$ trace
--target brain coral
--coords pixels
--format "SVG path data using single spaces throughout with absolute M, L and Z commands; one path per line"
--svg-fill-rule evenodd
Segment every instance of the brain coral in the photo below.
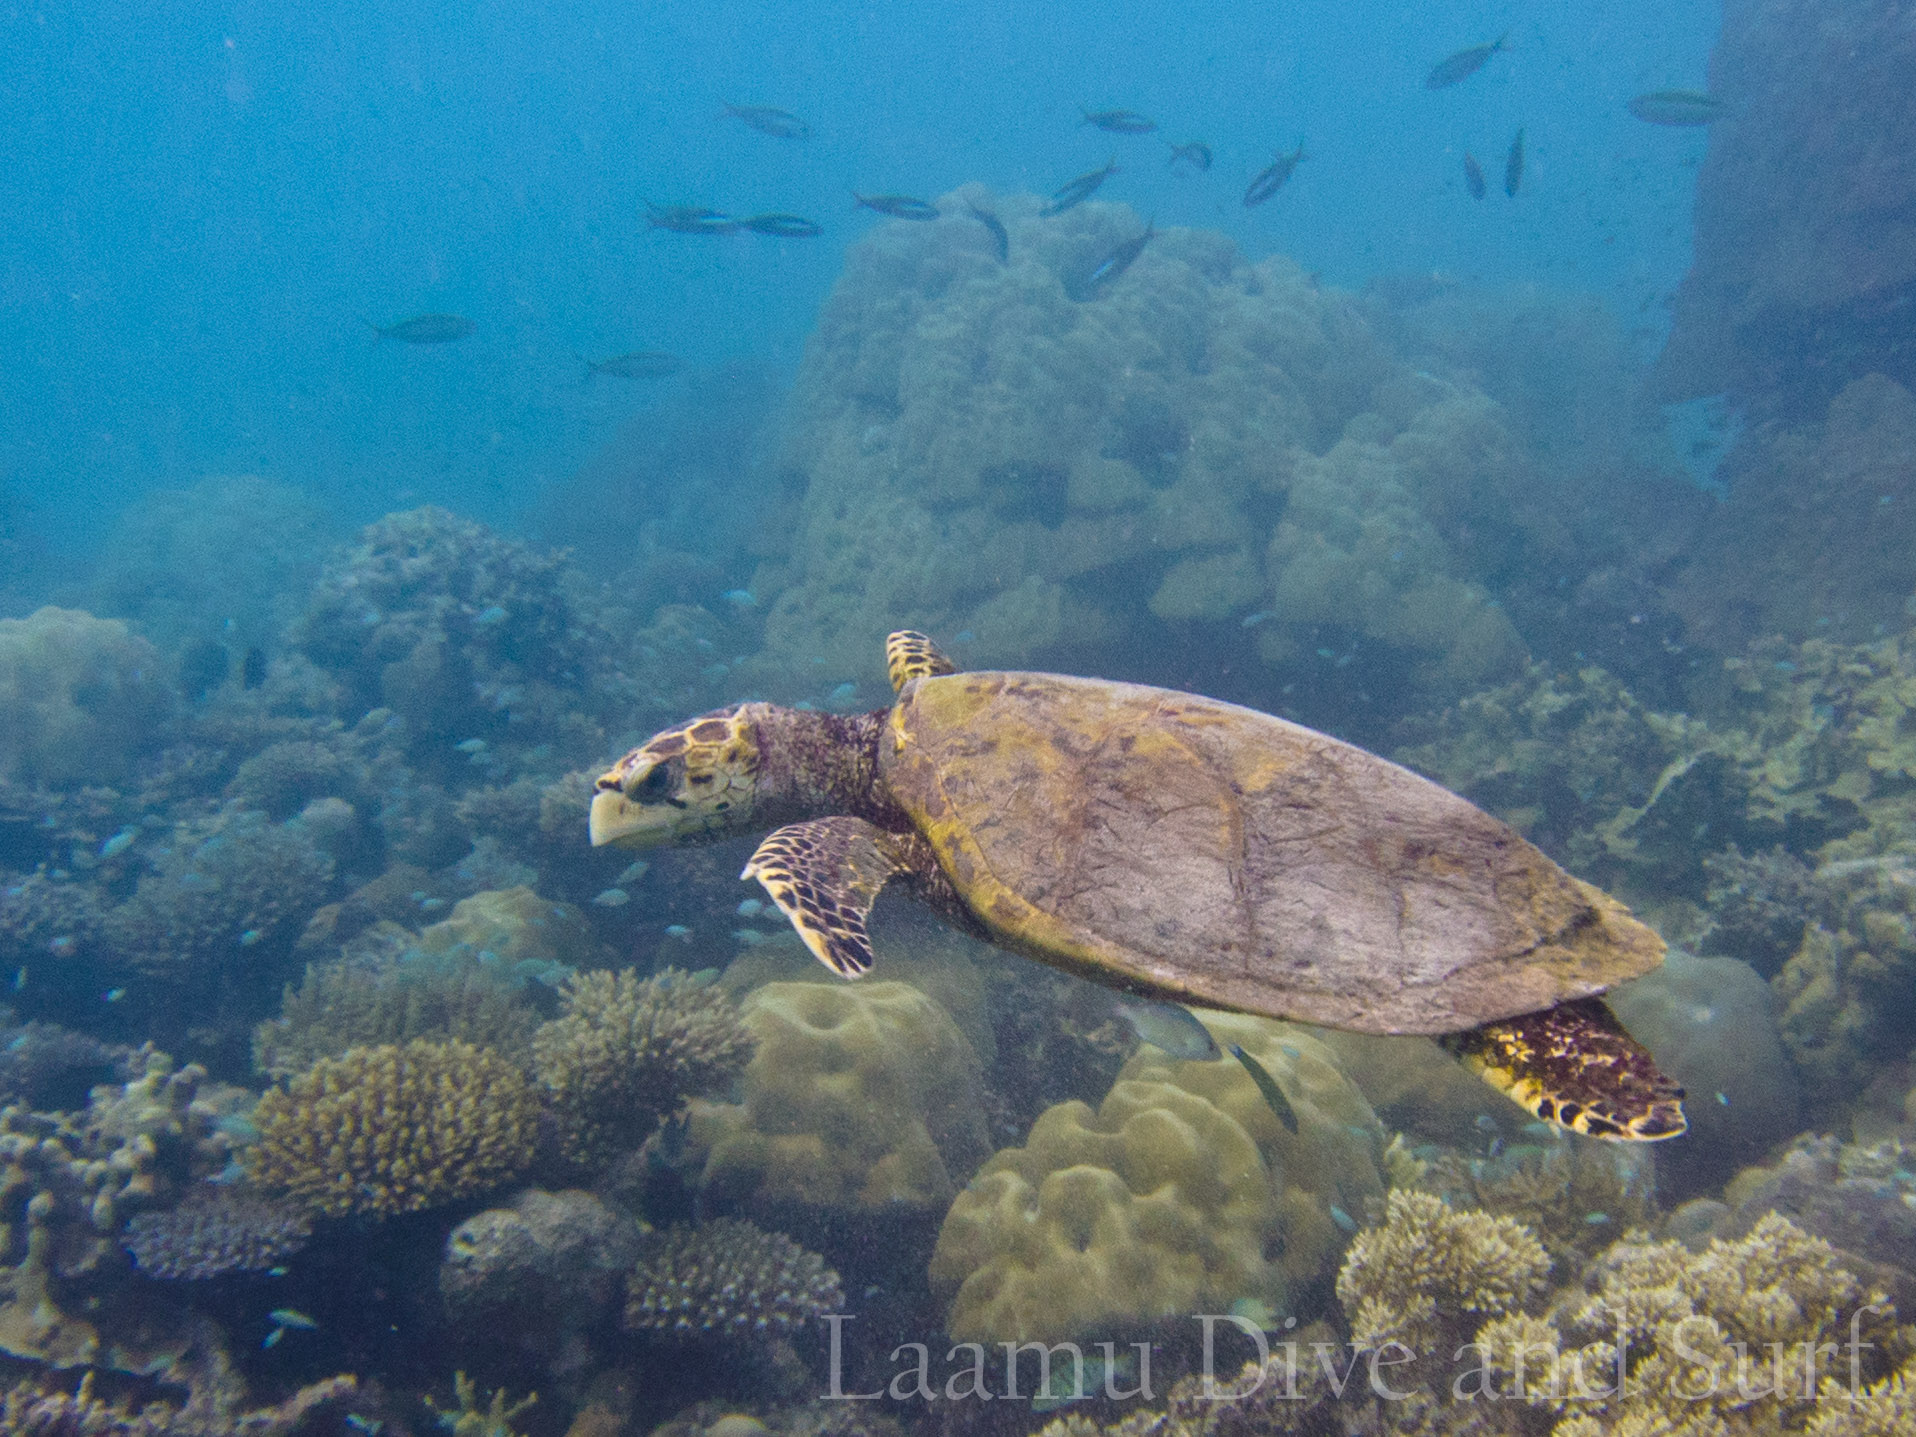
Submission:
M 336 1059 L 322 1059 L 284 1088 L 263 1095 L 253 1116 L 260 1138 L 245 1154 L 249 1173 L 261 1186 L 282 1191 L 316 1213 L 335 1217 L 360 1212 L 382 1217 L 427 1208 L 492 1188 L 520 1173 L 532 1159 L 539 1111 L 530 1082 L 516 1066 L 494 1054 L 461 1042 L 416 1042 L 355 1049 Z
M 1467 384 L 1416 373 L 1390 356 L 1355 298 L 1319 288 L 1283 258 L 1250 264 L 1216 233 L 1160 228 L 1133 268 L 1094 302 L 1073 302 L 1062 277 L 1145 228 L 1128 210 L 1096 202 L 1041 220 L 1033 198 L 992 200 L 1013 235 L 1007 264 L 985 251 L 959 205 L 939 223 L 880 226 L 854 247 L 806 350 L 781 467 L 808 486 L 765 634 L 767 652 L 801 656 L 832 676 L 879 677 L 873 636 L 905 623 L 942 634 L 975 631 L 977 662 L 1015 667 L 1059 642 L 1099 643 L 1151 623 L 1205 627 L 1278 663 L 1349 638 L 1435 666 L 1453 683 L 1477 682 L 1521 661 L 1523 646 L 1456 535 L 1468 515 L 1506 517 L 1525 470 L 1495 405 Z
M 155 650 L 118 621 L 48 606 L 23 619 L 0 619 L 0 777 L 54 786 L 81 782 L 114 783 L 128 776 L 134 761 L 156 743 L 174 701 Z
M 694 1102 L 689 1139 L 704 1156 L 703 1181 L 709 1196 L 770 1207 L 788 1202 L 849 1212 L 943 1208 L 961 1180 L 986 1153 L 983 1086 L 976 1054 L 943 1008 L 924 993 L 899 981 L 856 984 L 771 983 L 751 993 L 742 1006 L 742 1018 L 759 1045 L 743 1077 L 740 1103 Z
M 753 1037 L 725 993 L 709 985 L 693 983 L 683 971 L 669 968 L 642 980 L 633 971 L 577 973 L 562 989 L 563 1015 L 539 1028 L 533 1039 L 533 1063 L 558 1115 L 565 1151 L 576 1162 L 591 1163 L 621 1146 L 635 1146 L 688 1096 L 720 1089 L 743 1070 L 753 1051 Z
M 1080 1102 L 1059 1103 L 1040 1116 L 1023 1147 L 997 1153 L 952 1203 L 930 1267 L 933 1290 L 951 1301 L 947 1326 L 955 1341 L 1059 1340 L 1201 1311 L 1224 1312 L 1237 1300 L 1256 1300 L 1282 1312 L 1309 1283 L 1327 1276 L 1343 1244 L 1341 1223 L 1381 1194 L 1382 1129 L 1327 1049 L 1299 1027 L 1246 1016 L 1206 1013 L 1201 1016 L 1221 1045 L 1240 1044 L 1273 1074 L 1299 1119 L 1295 1134 L 1277 1118 L 1246 1071 L 1231 1059 L 1188 1063 L 1146 1048 L 1130 1059 L 1097 1112 Z

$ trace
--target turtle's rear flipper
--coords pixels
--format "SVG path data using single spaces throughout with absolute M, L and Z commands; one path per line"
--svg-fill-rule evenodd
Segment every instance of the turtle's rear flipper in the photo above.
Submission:
M 740 876 L 757 879 L 791 922 L 808 949 L 830 969 L 849 980 L 862 976 L 874 963 L 865 921 L 881 890 L 892 877 L 912 871 L 910 863 L 893 836 L 863 819 L 835 816 L 788 825 L 774 831 L 761 844 Z
M 1443 1044 L 1492 1086 L 1540 1117 L 1584 1135 L 1615 1140 L 1657 1141 L 1681 1135 L 1687 1127 L 1681 1104 L 1683 1089 L 1658 1070 L 1649 1052 L 1634 1040 L 1600 999 L 1588 998 L 1444 1037 Z
M 908 681 L 915 678 L 945 675 L 957 672 L 956 665 L 940 651 L 929 637 L 916 631 L 900 630 L 888 636 L 886 644 L 888 675 L 895 692 L 901 690 Z

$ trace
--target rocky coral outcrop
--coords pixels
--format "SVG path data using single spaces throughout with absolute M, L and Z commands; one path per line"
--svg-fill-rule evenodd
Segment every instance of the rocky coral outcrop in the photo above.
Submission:
M 1221 1046 L 1240 1044 L 1278 1080 L 1296 1115 L 1296 1132 L 1275 1114 L 1244 1068 L 1234 1061 L 1181 1061 L 1149 1048 L 1131 1058 L 1097 1111 L 1073 1100 L 1042 1113 L 1023 1146 L 995 1154 L 951 1204 L 930 1265 L 933 1291 L 950 1303 L 946 1327 L 960 1341 L 1057 1340 L 1136 1329 L 1194 1312 L 1225 1312 L 1237 1301 L 1286 1311 L 1329 1275 L 1344 1243 L 1344 1225 L 1381 1195 L 1382 1130 L 1327 1048 L 1298 1026 L 1237 1015 L 1205 1013 L 1202 1018 Z
M 124 779 L 162 737 L 175 700 L 158 652 L 118 620 L 97 618 L 87 612 L 48 606 L 23 619 L 0 619 L 0 779 L 46 784 L 111 783 Z
M 783 1234 L 764 1230 L 745 1220 L 719 1218 L 698 1226 L 676 1227 L 653 1240 L 630 1276 L 625 1318 L 626 1327 L 681 1338 L 702 1336 L 764 1340 L 800 1329 L 844 1305 L 838 1275 L 825 1266 L 823 1259 Z

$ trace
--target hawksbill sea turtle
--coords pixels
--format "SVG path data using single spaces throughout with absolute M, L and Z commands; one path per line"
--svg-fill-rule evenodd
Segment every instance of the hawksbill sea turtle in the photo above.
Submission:
M 1615 899 L 1570 875 L 1509 827 L 1439 785 L 1352 745 L 1249 708 L 1155 687 L 1042 673 L 960 672 L 923 634 L 898 632 L 886 644 L 895 701 L 889 709 L 847 716 L 748 701 L 654 735 L 598 779 L 589 819 L 592 842 L 641 848 L 771 829 L 741 875 L 759 881 L 819 961 L 849 979 L 873 966 L 865 920 L 883 887 L 898 878 L 944 919 L 1001 947 L 1142 997 L 1375 1033 L 1434 1035 L 1489 1083 L 1538 1116 L 1586 1136 L 1659 1141 L 1684 1132 L 1682 1094 L 1597 995 L 1661 964 L 1664 943 Z

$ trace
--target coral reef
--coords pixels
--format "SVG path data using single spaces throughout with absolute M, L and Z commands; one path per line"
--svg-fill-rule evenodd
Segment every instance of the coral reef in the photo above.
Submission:
M 100 940 L 106 915 L 97 889 L 89 883 L 53 879 L 44 872 L 35 872 L 0 888 L 0 962 L 32 964 L 50 959 L 67 959 L 92 951 Z
M 248 1172 L 264 1188 L 282 1192 L 315 1215 L 340 1216 L 356 1213 L 384 1216 L 423 1209 L 485 1191 L 512 1179 L 530 1163 L 537 1134 L 537 1103 L 530 1083 L 520 1069 L 497 1055 L 463 1042 L 415 1042 L 354 1049 L 339 1058 L 321 1059 L 285 1087 L 267 1091 L 254 1111 L 259 1140 L 244 1153 Z
M 204 1280 L 233 1272 L 263 1271 L 278 1265 L 305 1246 L 312 1233 L 310 1217 L 297 1206 L 224 1188 L 215 1192 L 197 1191 L 173 1209 L 137 1213 L 127 1224 L 122 1241 L 143 1274 L 162 1279 Z
M 1689 1127 L 1683 1142 L 1657 1154 L 1658 1178 L 1667 1191 L 1683 1197 L 1715 1186 L 1803 1127 L 1802 1090 L 1777 1030 L 1776 1005 L 1770 986 L 1747 964 L 1734 958 L 1701 958 L 1673 949 L 1660 969 L 1609 994 L 1607 1001 L 1632 1034 L 1655 1054 L 1660 1067 L 1686 1088 Z
M 177 979 L 198 980 L 229 972 L 290 945 L 299 928 L 328 895 L 335 865 L 300 824 L 273 824 L 257 813 L 230 812 L 210 821 L 180 829 L 170 845 L 152 853 L 153 871 L 143 876 L 133 896 L 107 913 L 103 931 L 120 962 Z
M 1329 672 L 1340 654 L 1361 673 L 1404 669 L 1448 692 L 1502 676 L 1522 662 L 1525 647 L 1484 584 L 1497 558 L 1472 552 L 1462 531 L 1479 518 L 1505 533 L 1531 476 L 1495 405 L 1466 381 L 1413 371 L 1392 357 L 1354 298 L 1319 288 L 1285 259 L 1249 263 L 1218 235 L 1163 227 L 1120 284 L 1091 304 L 1072 301 L 1061 278 L 1144 226 L 1124 208 L 1093 202 L 1041 223 L 1033 199 L 991 199 L 1013 236 L 1008 264 L 978 252 L 974 225 L 957 214 L 937 224 L 880 226 L 856 246 L 812 336 L 797 384 L 781 466 L 806 486 L 788 557 L 767 575 L 786 585 L 766 617 L 765 650 L 817 664 L 809 673 L 762 663 L 747 669 L 807 692 L 823 676 L 875 684 L 880 676 L 871 636 L 906 622 L 941 634 L 976 633 L 976 662 L 1016 668 L 1058 648 L 1102 644 L 1146 630 L 1202 636 L 1222 652 L 1253 649 L 1268 663 Z M 969 558 L 980 551 L 996 556 L 988 577 Z
M 1558 1271 L 1573 1271 L 1622 1233 L 1654 1221 L 1657 1166 L 1646 1148 L 1581 1138 L 1543 1124 L 1527 1124 L 1520 1143 L 1493 1142 L 1494 1156 L 1469 1159 L 1452 1149 L 1409 1149 L 1398 1138 L 1385 1158 L 1397 1168 L 1392 1186 L 1434 1193 L 1459 1210 L 1475 1210 L 1519 1222 L 1541 1242 Z
M 561 991 L 562 1015 L 537 1030 L 532 1045 L 534 1068 L 559 1119 L 565 1152 L 572 1161 L 589 1166 L 621 1148 L 635 1147 L 689 1096 L 721 1090 L 746 1069 L 754 1050 L 754 1035 L 724 991 L 692 981 L 683 971 L 669 968 L 644 980 L 631 970 L 586 972 L 567 979 Z
M 288 1437 L 301 1431 L 318 1430 L 327 1419 L 337 1417 L 375 1428 L 383 1424 L 381 1406 L 361 1391 L 356 1376 L 339 1375 L 302 1388 L 282 1402 L 268 1408 L 243 1410 L 230 1400 L 209 1400 L 196 1393 L 183 1409 L 164 1402 L 150 1402 L 135 1410 L 127 1398 L 112 1402 L 94 1394 L 95 1374 L 88 1372 L 70 1390 L 50 1385 L 46 1378 L 20 1380 L 0 1393 L 0 1430 L 23 1437 Z
M 516 1402 L 510 1401 L 505 1388 L 495 1389 L 485 1404 L 480 1404 L 477 1386 L 463 1370 L 454 1374 L 454 1394 L 457 1408 L 441 1410 L 427 1398 L 427 1404 L 434 1412 L 437 1426 L 451 1437 L 521 1437 L 512 1422 L 537 1404 L 537 1394 L 533 1393 Z
M 1766 978 L 1773 977 L 1801 942 L 1817 894 L 1811 867 L 1779 845 L 1747 857 L 1733 845 L 1703 861 L 1710 880 L 1705 896 L 1711 924 L 1697 944 L 1703 952 L 1729 954 L 1744 960 Z
M 439 1272 L 439 1289 L 455 1328 L 473 1337 L 508 1332 L 514 1342 L 560 1366 L 577 1366 L 583 1332 L 600 1322 L 623 1292 L 622 1279 L 639 1256 L 642 1228 L 634 1219 L 581 1190 L 550 1192 L 534 1188 L 517 1196 L 509 1207 L 487 1210 L 465 1220 L 449 1234 Z
M 996 1154 L 953 1201 L 929 1268 L 933 1291 L 950 1303 L 946 1327 L 956 1341 L 1057 1340 L 1134 1328 L 1198 1311 L 1221 1312 L 1244 1300 L 1285 1311 L 1333 1268 L 1353 1213 L 1380 1197 L 1383 1134 L 1368 1106 L 1325 1047 L 1297 1026 L 1237 1015 L 1202 1014 L 1220 1045 L 1240 1044 L 1276 1078 L 1297 1115 L 1295 1133 L 1275 1115 L 1247 1072 L 1236 1061 L 1179 1061 L 1151 1048 L 1133 1055 L 1097 1111 L 1073 1100 L 1042 1113 L 1023 1146 Z
M 837 1274 L 825 1266 L 823 1259 L 782 1234 L 763 1230 L 747 1220 L 718 1218 L 697 1227 L 677 1227 L 658 1237 L 631 1273 L 624 1321 L 629 1328 L 680 1337 L 704 1334 L 736 1338 L 784 1334 L 805 1327 L 824 1314 L 842 1309 L 843 1296 Z
M 697 1100 L 691 1105 L 689 1147 L 702 1162 L 701 1182 L 708 1199 L 768 1212 L 790 1204 L 851 1214 L 941 1210 L 987 1150 L 982 1079 L 976 1054 L 938 1002 L 904 983 L 867 981 L 859 984 L 773 983 L 756 990 L 743 1002 L 740 1017 L 757 1042 L 736 1103 Z
M 1389 1194 L 1384 1225 L 1360 1233 L 1351 1243 L 1337 1278 L 1337 1295 L 1350 1319 L 1354 1343 L 1371 1349 L 1396 1340 L 1421 1356 L 1454 1350 L 1454 1339 L 1482 1320 L 1516 1313 L 1542 1292 L 1551 1264 L 1542 1244 L 1520 1223 L 1511 1218 L 1454 1209 L 1434 1194 L 1395 1190 Z
M 300 987 L 285 989 L 279 1017 L 259 1024 L 254 1033 L 254 1064 L 259 1073 L 289 1078 L 321 1058 L 339 1056 L 351 1047 L 402 1044 L 417 1038 L 461 1041 L 493 1051 L 519 1064 L 529 1060 L 532 1036 L 540 1020 L 540 1011 L 527 1000 L 525 985 L 466 950 L 442 956 L 426 955 L 408 941 L 403 947 L 308 967 Z
M 120 782 L 163 737 L 174 699 L 157 652 L 119 621 L 48 606 L 23 619 L 0 619 L 0 778 L 52 785 Z
M 427 955 L 446 955 L 464 951 L 548 982 L 563 970 L 590 965 L 599 955 L 598 944 L 581 914 L 574 906 L 545 899 L 528 886 L 477 892 L 455 904 L 449 917 L 423 930 L 418 944 Z

